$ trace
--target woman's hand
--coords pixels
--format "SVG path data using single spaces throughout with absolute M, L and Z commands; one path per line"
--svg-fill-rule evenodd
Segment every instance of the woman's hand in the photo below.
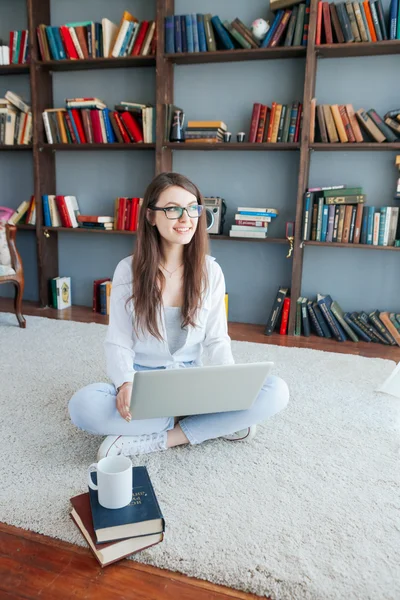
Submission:
M 119 389 L 116 400 L 117 408 L 120 414 L 127 422 L 131 422 L 131 416 L 129 408 L 130 408 L 130 404 L 132 389 L 132 383 L 126 381 Z

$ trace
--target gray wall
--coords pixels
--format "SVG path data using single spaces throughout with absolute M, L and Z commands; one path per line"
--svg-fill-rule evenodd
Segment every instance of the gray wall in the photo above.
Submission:
M 228 64 L 175 66 L 175 103 L 184 108 L 187 119 L 222 119 L 234 135 L 241 130 L 248 132 L 253 102 L 270 103 L 274 100 L 284 103 L 302 100 L 305 59 L 292 59 Z M 238 205 L 275 206 L 281 214 L 269 229 L 272 237 L 284 235 L 285 220 L 294 220 L 299 159 L 299 152 L 178 152 L 174 153 L 173 168 L 194 180 L 204 195 L 220 195 L 228 202 L 227 229 Z M 305 251 L 303 294 L 312 297 L 318 292 L 331 294 L 347 309 L 398 309 L 399 283 L 395 276 L 398 258 L 397 253 L 372 250 L 352 250 L 309 247 Z M 154 173 L 154 154 L 150 152 L 126 152 L 57 153 L 57 194 L 76 194 L 83 212 L 112 214 L 113 199 L 119 195 L 141 196 Z M 247 242 L 214 240 L 210 250 L 224 269 L 230 300 L 230 320 L 257 323 L 265 323 L 278 285 L 290 285 L 291 260 L 286 259 L 286 246 Z M 392 77 L 397 57 L 319 61 L 316 97 L 320 103 L 352 102 L 356 108 L 374 108 L 382 113 L 397 106 L 400 84 Z M 73 304 L 91 305 L 92 279 L 111 275 L 118 261 L 132 252 L 133 240 L 128 236 L 104 236 L 97 234 L 59 233 L 59 274 L 72 276 Z M 353 153 L 313 153 L 310 174 L 310 185 L 341 183 L 365 186 L 369 203 L 378 206 L 390 203 L 396 181 L 393 153 Z M 124 99 L 145 102 L 155 102 L 155 70 L 150 68 L 62 73 L 54 73 L 54 106 L 62 106 L 66 97 L 91 95 L 98 96 L 110 105 Z M 146 2 L 123 0 L 88 0 L 78 3 L 52 0 L 52 25 L 69 21 L 107 17 L 118 23 L 125 8 L 141 19 L 154 17 L 154 1 Z M 175 0 L 175 13 L 210 12 L 230 21 L 239 16 L 248 26 L 257 17 L 269 17 L 264 0 L 239 1 Z M 7 196 L 0 203 L 12 205 L 16 189 L 25 195 L 31 194 L 32 168 L 30 156 L 1 153 L 0 172 L 6 182 L 2 189 Z M 34 236 L 29 232 L 20 232 L 18 244 L 30 271 L 26 298 L 37 298 Z M 1 79 L 2 95 L 8 88 L 22 91 L 23 77 L 9 77 Z M 23 191 L 20 183 L 21 163 L 27 176 Z

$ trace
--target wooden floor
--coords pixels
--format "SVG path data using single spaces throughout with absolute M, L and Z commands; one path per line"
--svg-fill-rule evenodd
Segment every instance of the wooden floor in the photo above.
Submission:
M 101 570 L 90 550 L 0 523 L 0 600 L 31 599 L 40 597 L 45 600 L 74 598 L 100 600 L 132 598 L 139 600 L 209 600 L 255 599 L 259 597 L 172 572 L 125 560 Z M 231 323 L 228 329 L 232 339 L 236 340 L 270 344 L 311 348 L 326 351 L 389 359 L 400 362 L 400 348 L 370 343 L 337 342 L 314 336 L 307 338 L 275 334 L 268 337 L 263 334 L 263 326 Z M 24 315 L 29 315 L 86 322 L 107 323 L 107 317 L 96 314 L 86 307 L 74 307 L 60 311 L 50 308 L 40 308 L 36 303 L 24 302 Z M 13 312 L 12 300 L 0 298 L 0 312 Z

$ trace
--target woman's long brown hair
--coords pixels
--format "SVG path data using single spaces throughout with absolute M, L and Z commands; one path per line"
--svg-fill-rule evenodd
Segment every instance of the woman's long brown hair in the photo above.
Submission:
M 158 339 L 162 339 L 158 325 L 158 319 L 162 306 L 162 294 L 165 283 L 165 278 L 159 266 L 162 261 L 161 246 L 161 238 L 157 228 L 148 221 L 147 210 L 150 206 L 155 206 L 162 192 L 172 186 L 177 186 L 186 190 L 195 196 L 199 204 L 204 205 L 203 197 L 196 185 L 183 175 L 172 172 L 164 172 L 155 177 L 146 189 L 139 215 L 136 244 L 132 262 L 133 282 L 133 294 L 131 298 L 134 304 L 135 316 L 134 326 L 136 333 L 147 331 Z M 183 279 L 184 283 L 182 314 L 182 326 L 195 326 L 195 318 L 207 285 L 207 277 L 205 257 L 208 252 L 208 237 L 206 229 L 206 215 L 204 210 L 198 221 L 198 226 L 189 244 L 185 244 L 183 257 L 184 271 Z

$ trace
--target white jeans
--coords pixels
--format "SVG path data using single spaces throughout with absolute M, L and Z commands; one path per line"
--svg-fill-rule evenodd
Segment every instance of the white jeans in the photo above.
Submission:
M 116 407 L 116 400 L 117 392 L 114 385 L 106 383 L 96 383 L 87 386 L 76 392 L 69 402 L 69 412 L 72 422 L 79 428 L 89 433 L 101 435 L 113 435 L 136 436 L 144 434 L 160 433 L 174 428 L 174 417 L 170 417 L 127 421 L 121 416 Z M 289 399 L 289 392 L 287 384 L 280 378 L 275 376 L 268 376 L 265 381 L 256 399 L 251 407 L 246 410 L 195 415 L 182 418 L 178 423 L 191 444 L 199 444 L 206 440 L 231 434 L 235 432 L 266 420 L 285 408 Z M 144 370 L 149 368 L 135 365 L 135 370 Z

